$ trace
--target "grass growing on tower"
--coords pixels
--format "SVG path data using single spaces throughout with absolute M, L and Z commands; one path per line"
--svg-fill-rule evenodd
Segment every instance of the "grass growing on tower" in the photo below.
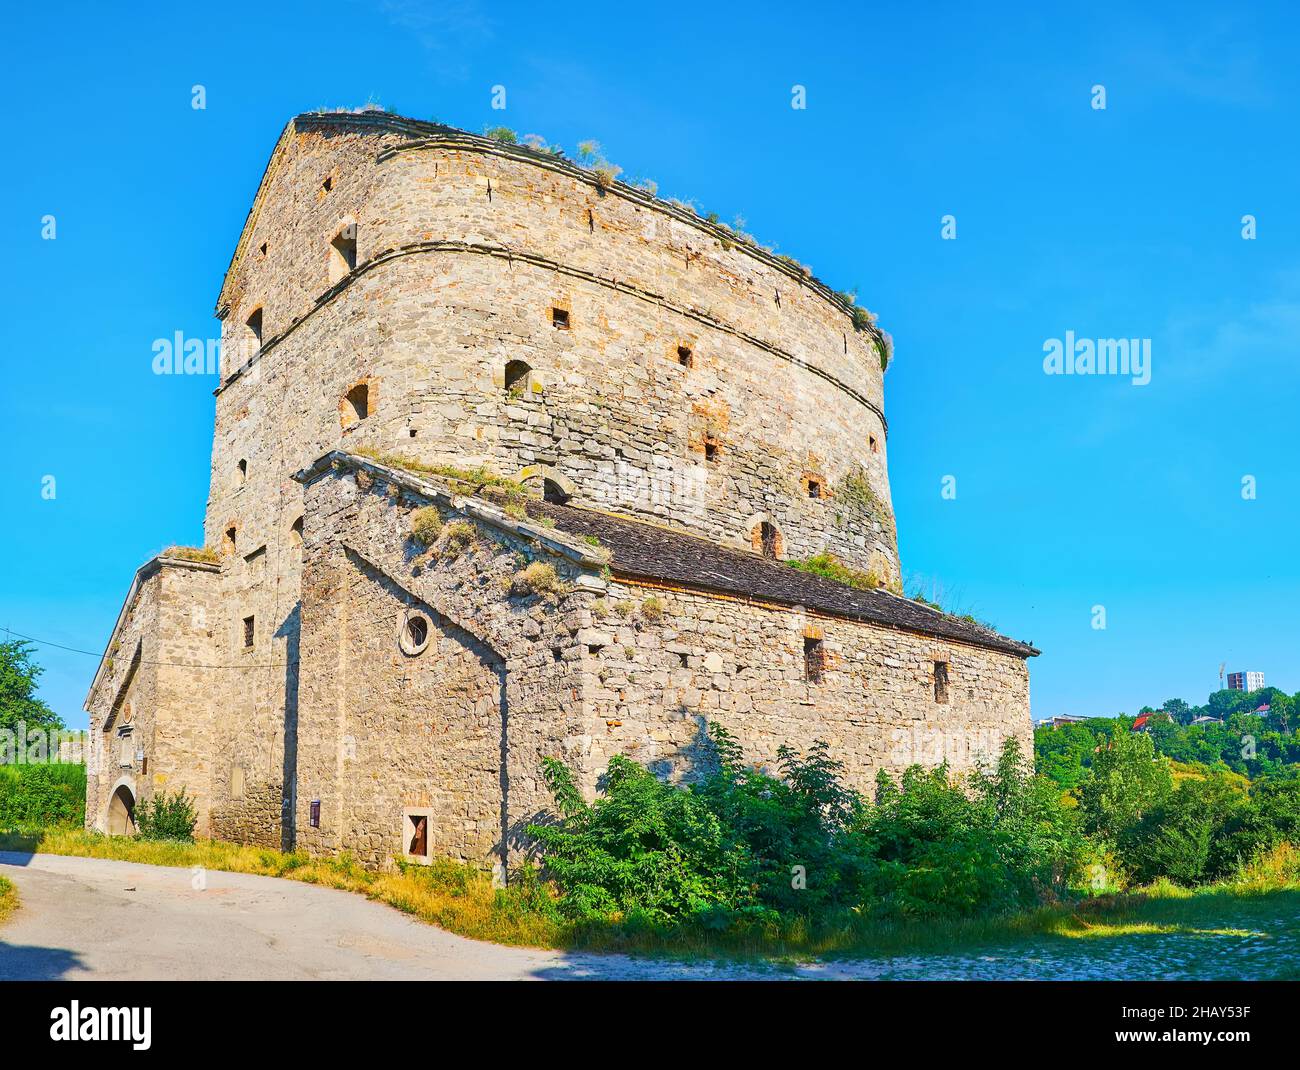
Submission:
M 846 564 L 828 551 L 801 559 L 787 560 L 786 564 L 792 568 L 841 583 L 857 589 L 873 590 L 881 586 L 879 577 L 873 572 L 860 570 Z
M 354 450 L 356 454 L 388 467 L 397 468 L 417 474 L 434 476 L 447 482 L 454 492 L 465 495 L 481 495 L 493 501 L 504 504 L 536 498 L 536 494 L 520 482 L 500 475 L 485 467 L 469 468 L 446 464 L 430 464 L 398 454 L 362 447 Z

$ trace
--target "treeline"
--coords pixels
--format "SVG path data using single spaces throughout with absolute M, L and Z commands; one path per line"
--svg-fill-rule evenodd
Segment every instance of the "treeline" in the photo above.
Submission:
M 33 827 L 65 825 L 79 826 L 84 823 L 86 790 L 86 770 L 84 764 L 50 763 L 39 765 L 0 765 L 0 830 Z
M 1223 690 L 1211 694 L 1205 706 L 1191 706 L 1179 699 L 1169 699 L 1158 710 L 1145 705 L 1135 716 L 1097 717 L 1057 727 L 1042 726 L 1035 730 L 1035 757 L 1037 770 L 1067 788 L 1076 788 L 1082 781 L 1100 747 L 1116 730 L 1129 731 L 1138 717 L 1150 714 L 1142 729 L 1152 739 L 1155 753 L 1180 763 L 1203 766 L 1209 771 L 1232 771 L 1250 778 L 1300 776 L 1300 735 L 1294 732 L 1297 698 L 1273 687 L 1250 692 Z M 1195 725 L 1196 718 L 1210 717 L 1216 720 Z M 1267 705 L 1267 712 L 1256 712 Z
M 1247 867 L 1266 852 L 1283 844 L 1300 845 L 1300 779 L 1293 775 L 1266 775 L 1252 781 L 1225 769 L 1180 765 L 1158 754 L 1153 737 L 1116 723 L 1102 740 L 1077 787 L 1063 796 L 1065 804 L 1077 803 L 1083 830 L 1103 855 L 1097 865 L 1119 873 L 1121 882 L 1146 883 L 1163 877 L 1187 887 L 1220 880 Z
M 63 722 L 49 706 L 37 697 L 37 682 L 43 670 L 34 660 L 32 644 L 21 640 L 0 640 L 0 829 L 52 825 L 81 825 L 84 820 L 86 784 L 85 765 L 57 763 L 55 753 L 39 763 L 4 764 L 14 761 L 14 742 L 21 733 L 18 750 L 22 751 L 31 733 L 46 733 L 65 728 Z

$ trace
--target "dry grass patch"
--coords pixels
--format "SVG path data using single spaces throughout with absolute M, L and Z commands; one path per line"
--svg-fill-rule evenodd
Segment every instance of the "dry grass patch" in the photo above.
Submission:
M 163 550 L 159 556 L 179 559 L 188 561 L 215 564 L 219 564 L 221 560 L 220 555 L 214 550 L 207 548 L 173 545 Z
M 4 922 L 18 907 L 18 898 L 16 890 L 11 881 L 4 877 L 0 876 L 0 923 Z
M 515 574 L 512 586 L 518 594 L 550 594 L 561 596 L 568 593 L 569 588 L 560 578 L 554 566 L 547 562 L 535 561 Z
M 419 545 L 427 548 L 437 541 L 443 530 L 443 524 L 439 510 L 433 506 L 427 506 L 415 510 L 411 515 L 410 522 L 410 535 L 413 541 Z

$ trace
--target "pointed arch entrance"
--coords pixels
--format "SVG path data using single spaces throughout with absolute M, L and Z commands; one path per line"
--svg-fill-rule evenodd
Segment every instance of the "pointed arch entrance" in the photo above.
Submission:
M 134 811 L 136 801 L 134 793 L 128 783 L 120 783 L 113 792 L 109 802 L 106 820 L 106 830 L 111 835 L 132 835 L 136 830 Z

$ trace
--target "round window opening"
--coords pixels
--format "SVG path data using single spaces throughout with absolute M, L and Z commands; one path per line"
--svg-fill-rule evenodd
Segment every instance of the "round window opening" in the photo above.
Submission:
M 418 655 L 429 645 L 431 629 L 429 620 L 425 616 L 418 614 L 409 614 L 402 624 L 399 641 L 402 651 L 409 655 Z

